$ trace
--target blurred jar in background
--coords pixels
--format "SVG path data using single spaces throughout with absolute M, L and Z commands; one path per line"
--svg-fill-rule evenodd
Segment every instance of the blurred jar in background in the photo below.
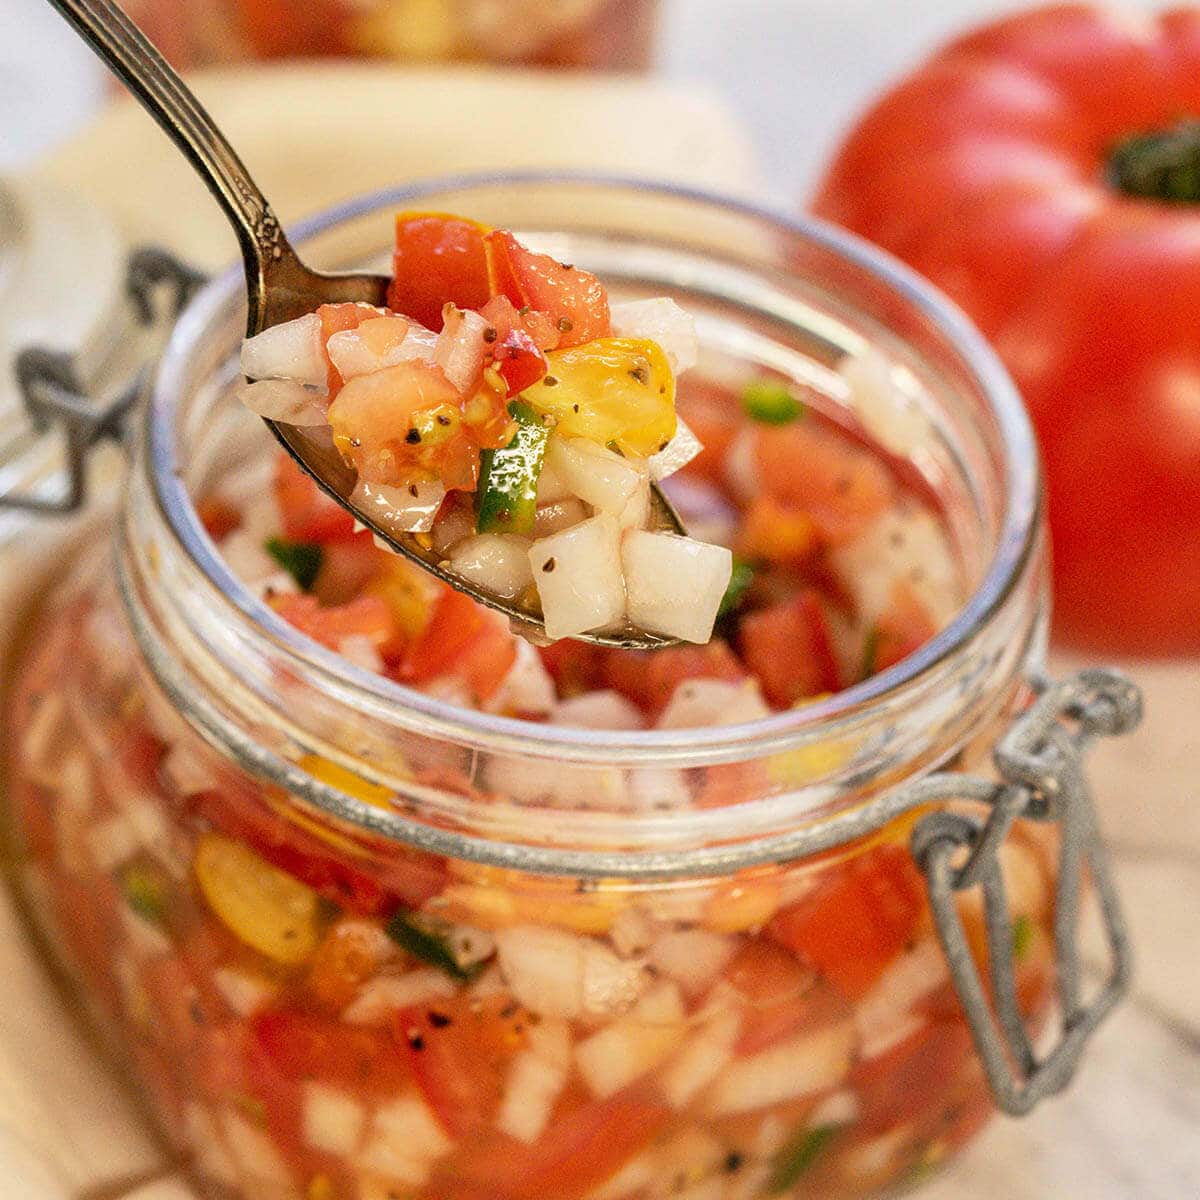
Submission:
M 126 9 L 176 67 L 183 69 L 233 61 L 324 56 L 372 57 L 412 63 L 459 61 L 502 64 L 630 70 L 645 69 L 651 62 L 658 0 L 127 0 Z

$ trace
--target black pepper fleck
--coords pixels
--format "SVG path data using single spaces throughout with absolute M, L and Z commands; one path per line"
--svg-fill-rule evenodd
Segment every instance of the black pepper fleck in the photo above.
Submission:
M 410 428 L 406 434 L 405 441 L 409 444 L 417 444 L 421 442 L 421 433 L 415 428 Z
M 725 1158 L 724 1165 L 725 1170 L 730 1173 L 735 1173 L 741 1168 L 744 1162 L 744 1158 L 742 1154 L 736 1151 L 730 1151 Z
M 556 567 L 556 561 L 554 557 L 547 559 L 542 568 L 543 572 L 550 573 L 554 571 Z
M 523 316 L 527 315 L 531 311 L 531 307 L 528 305 L 524 305 L 518 309 L 518 315 Z
M 439 414 L 436 419 L 438 424 L 445 427 L 451 425 L 451 418 L 445 414 Z
M 435 1010 L 431 1010 L 427 1013 L 430 1024 L 436 1028 L 444 1028 L 448 1026 L 452 1023 L 451 1017 Z
M 408 1037 L 408 1042 L 411 1049 L 418 1052 L 422 1051 L 425 1047 L 425 1043 L 423 1037 L 418 1033 L 410 1033 Z
M 483 331 L 482 337 L 485 343 L 492 343 L 496 341 L 498 336 L 498 332 L 495 328 L 489 327 Z
M 629 371 L 629 375 L 639 383 L 646 384 L 649 382 L 649 370 L 643 365 L 640 364 Z
M 559 331 L 564 332 L 570 332 L 573 328 L 573 322 L 567 315 L 559 318 L 556 324 Z
M 558 385 L 558 381 L 557 378 L 551 375 L 547 375 L 543 378 L 543 382 L 546 387 L 553 387 Z
M 574 269 L 573 264 L 561 263 L 560 265 L 564 271 L 570 271 Z
M 360 448 L 362 444 L 361 439 L 357 437 L 353 437 L 350 444 L 354 448 Z
M 419 495 L 419 490 L 415 484 L 410 484 L 408 490 L 411 497 L 415 498 Z
M 580 406 L 577 402 L 572 407 L 574 413 L 580 413 Z

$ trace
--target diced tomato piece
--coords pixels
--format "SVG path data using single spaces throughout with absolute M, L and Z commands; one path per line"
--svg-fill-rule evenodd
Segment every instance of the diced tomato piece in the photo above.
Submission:
M 739 625 L 739 648 L 749 669 L 759 680 L 766 698 L 776 707 L 787 708 L 804 698 L 839 690 L 840 673 L 823 604 L 816 590 L 807 589 L 792 599 L 746 615 Z
M 824 539 L 837 545 L 853 539 L 893 504 L 895 488 L 893 479 L 879 459 L 864 448 L 811 419 L 801 419 L 782 426 L 761 426 L 755 430 L 754 459 L 763 488 L 785 504 L 808 512 Z
M 611 330 L 609 306 L 606 290 L 596 276 L 584 270 L 557 261 L 550 256 L 533 252 L 521 245 L 511 233 L 496 230 L 488 235 L 497 292 L 506 296 L 519 309 L 526 307 L 547 315 L 559 333 L 559 348 L 565 348 L 608 336 Z
M 340 303 L 320 306 L 316 311 L 322 325 L 322 348 L 326 346 L 330 337 L 336 333 L 354 329 L 365 322 L 379 317 L 387 311 L 364 303 Z M 334 397 L 344 384 L 344 380 L 329 358 L 326 350 L 327 376 L 330 397 Z
M 289 540 L 326 543 L 352 539 L 360 535 L 370 542 L 369 534 L 356 534 L 352 515 L 324 493 L 308 475 L 286 454 L 282 452 L 276 456 L 273 490 L 281 512 L 284 533 Z
M 601 669 L 603 685 L 619 691 L 648 713 L 656 715 L 666 706 L 678 685 L 688 679 L 705 678 L 737 682 L 747 678 L 747 671 L 725 641 L 716 637 L 706 645 L 669 647 L 661 650 L 643 651 L 605 651 Z
M 559 347 L 561 336 L 548 315 L 532 309 L 519 310 L 506 295 L 496 295 L 479 312 L 497 332 L 497 342 L 502 343 L 512 331 L 518 329 L 526 333 L 540 351 L 545 352 Z
M 547 370 L 547 361 L 529 334 L 522 329 L 513 329 L 502 341 L 498 341 L 494 351 L 494 360 L 496 367 L 505 381 L 509 397 L 514 396 L 543 378 Z
M 930 1110 L 943 1106 L 956 1084 L 956 1077 L 973 1051 L 970 1035 L 963 1019 L 928 1020 L 892 1049 L 853 1068 L 850 1082 L 858 1094 L 862 1108 L 861 1127 L 864 1131 L 882 1132 L 905 1122 L 916 1122 Z
M 357 922 L 338 922 L 328 930 L 308 966 L 307 987 L 320 1003 L 337 1013 L 353 999 L 362 983 L 373 974 L 379 964 L 378 937 L 372 929 Z
M 440 213 L 400 213 L 396 219 L 396 246 L 393 262 L 393 278 L 388 290 L 388 306 L 394 311 L 414 319 L 429 329 L 441 331 L 444 305 L 450 302 L 463 309 L 480 309 L 494 293 L 486 239 L 487 227 L 466 219 Z
M 830 868 L 806 897 L 776 915 L 768 926 L 769 935 L 823 975 L 850 1001 L 861 999 L 913 937 L 925 907 L 925 888 L 920 874 L 907 848 L 885 844 Z
M 402 1010 L 396 1014 L 394 1026 L 396 1036 L 407 1052 L 412 1072 L 427 1102 L 447 1131 L 456 1138 L 475 1134 L 490 1123 L 503 1093 L 509 1062 L 524 1043 L 524 1028 L 531 1017 L 503 993 L 480 999 L 468 997 L 431 1003 L 427 1006 Z
M 320 570 L 312 586 L 312 595 L 325 607 L 344 605 L 357 597 L 382 574 L 388 561 L 396 556 L 379 549 L 368 536 L 324 545 Z
M 601 647 L 571 639 L 562 639 L 547 646 L 539 647 L 539 653 L 545 666 L 555 683 L 559 695 L 567 698 L 605 686 L 603 675 L 607 652 Z
M 447 673 L 457 673 L 466 681 L 477 698 L 485 701 L 495 692 L 515 661 L 516 649 L 513 633 L 489 612 L 460 592 L 447 588 L 440 598 L 429 623 L 419 638 L 410 645 L 399 665 L 398 672 L 402 680 L 416 683 L 425 682 Z
M 197 515 L 207 532 L 215 541 L 219 541 L 238 528 L 242 522 L 242 515 L 240 510 L 230 502 L 218 496 L 209 496 L 199 501 L 196 506 Z
M 467 1181 L 488 1186 L 495 1200 L 579 1200 L 609 1179 L 660 1135 L 670 1118 L 669 1110 L 654 1100 L 630 1092 L 599 1102 L 582 1099 L 574 1109 L 557 1115 L 544 1135 L 531 1146 L 497 1134 L 485 1139 L 456 1160 L 454 1174 Z
M 874 672 L 880 672 L 902 661 L 936 635 L 937 627 L 911 585 L 901 578 L 893 587 L 888 606 L 877 620 L 874 629 L 874 650 L 873 661 L 870 665 Z
M 346 638 L 365 637 L 386 660 L 395 658 L 400 652 L 404 642 L 403 632 L 398 626 L 387 603 L 376 595 L 362 595 L 344 604 L 325 607 L 312 595 L 287 593 L 276 596 L 271 603 L 279 615 L 305 635 L 337 652 Z
M 300 1081 L 316 1080 L 344 1086 L 371 1096 L 395 1094 L 411 1077 L 408 1056 L 389 1031 L 348 1024 L 292 1008 L 271 1009 L 252 1018 L 253 1034 L 273 1065 L 288 1079 Z
M 763 493 L 755 497 L 744 515 L 738 535 L 737 550 L 743 558 L 787 565 L 802 563 L 818 546 L 818 533 L 815 521 L 804 511 L 782 503 L 769 494 Z
M 752 1054 L 798 1031 L 807 1020 L 808 996 L 816 990 L 818 981 L 815 972 L 783 947 L 760 938 L 745 941 L 727 967 L 724 977 L 742 998 L 745 1008 L 737 1049 L 739 1054 Z
M 740 406 L 733 400 L 727 387 L 706 381 L 689 373 L 679 380 L 676 405 L 678 413 L 702 444 L 704 450 L 682 468 L 685 472 L 697 475 L 717 484 L 724 483 L 727 457 L 737 432 L 744 424 Z

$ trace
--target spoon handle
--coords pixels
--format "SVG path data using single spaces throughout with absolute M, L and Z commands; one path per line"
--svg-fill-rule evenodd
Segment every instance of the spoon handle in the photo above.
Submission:
M 127 14 L 112 0 L 49 0 L 103 61 L 130 89 L 201 175 L 234 226 L 246 268 L 250 306 L 250 329 L 260 326 L 267 276 L 275 267 L 293 266 L 297 260 L 270 206 L 238 156 L 200 102 Z

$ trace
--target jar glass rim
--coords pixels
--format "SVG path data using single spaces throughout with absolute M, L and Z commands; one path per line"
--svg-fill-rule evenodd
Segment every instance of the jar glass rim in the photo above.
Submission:
M 1038 451 L 1027 412 L 1005 368 L 966 316 L 931 284 L 884 251 L 842 229 L 808 215 L 790 215 L 756 203 L 697 188 L 589 172 L 525 171 L 471 174 L 429 179 L 360 196 L 297 224 L 289 233 L 297 245 L 347 222 L 383 210 L 408 207 L 430 195 L 506 186 L 570 185 L 623 190 L 639 195 L 696 203 L 763 222 L 786 235 L 832 253 L 875 277 L 946 337 L 977 384 L 999 433 L 1003 509 L 994 552 L 976 589 L 948 625 L 910 657 L 872 677 L 803 707 L 739 725 L 660 731 L 611 731 L 544 724 L 467 709 L 435 698 L 357 666 L 302 635 L 244 587 L 224 563 L 197 516 L 177 449 L 176 409 L 191 352 L 211 320 L 244 285 L 241 267 L 231 268 L 200 291 L 178 319 L 159 365 L 146 417 L 147 454 L 154 496 L 174 537 L 212 585 L 243 616 L 264 629 L 281 648 L 367 698 L 376 714 L 385 714 L 402 727 L 418 723 L 423 731 L 499 752 L 546 758 L 583 756 L 588 762 L 687 758 L 702 750 L 707 759 L 725 747 L 766 752 L 825 729 L 838 721 L 904 691 L 960 649 L 1012 592 L 1032 551 L 1040 517 L 1041 490 Z

